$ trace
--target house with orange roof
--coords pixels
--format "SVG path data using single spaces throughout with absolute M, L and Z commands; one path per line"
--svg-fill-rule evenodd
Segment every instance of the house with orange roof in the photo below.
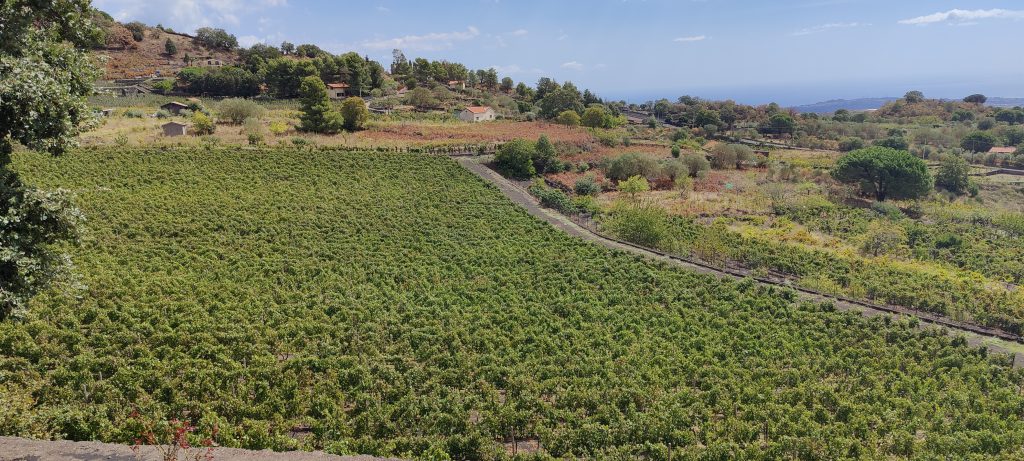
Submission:
M 491 121 L 496 119 L 496 112 L 490 106 L 472 106 L 464 109 L 458 115 L 459 119 L 468 122 L 474 122 Z

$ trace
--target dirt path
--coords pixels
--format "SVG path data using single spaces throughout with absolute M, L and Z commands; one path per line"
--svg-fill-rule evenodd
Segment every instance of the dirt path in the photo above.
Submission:
M 137 458 L 130 446 L 95 442 L 50 441 L 42 441 L 11 437 L 0 437 L 0 461 L 32 461 L 69 460 L 92 461 L 108 460 L 115 461 L 162 461 L 161 457 L 156 447 L 141 447 Z M 267 450 L 260 451 L 226 448 L 215 448 L 212 453 L 213 460 L 220 461 L 391 461 L 391 458 L 377 458 L 369 456 L 342 456 L 332 455 L 321 452 L 274 452 Z
M 650 259 L 661 261 L 699 273 L 713 275 L 720 278 L 740 279 L 741 277 L 722 271 L 673 258 L 601 236 L 575 223 L 560 213 L 540 207 L 536 199 L 520 186 L 501 176 L 482 163 L 481 157 L 460 157 L 455 159 L 462 166 L 496 187 L 508 198 L 525 209 L 532 215 L 547 222 L 556 228 L 570 235 L 610 248 L 624 251 Z M 994 352 L 1014 354 L 1014 367 L 1024 367 L 1024 344 L 987 336 L 971 331 L 961 330 L 947 325 L 942 326 L 963 335 L 971 346 L 985 346 Z M 865 316 L 887 315 L 898 318 L 906 315 L 877 309 L 864 305 L 812 293 L 796 291 L 804 299 L 819 302 L 832 302 L 838 310 L 858 312 Z M 914 316 L 928 322 L 924 315 L 919 316 Z

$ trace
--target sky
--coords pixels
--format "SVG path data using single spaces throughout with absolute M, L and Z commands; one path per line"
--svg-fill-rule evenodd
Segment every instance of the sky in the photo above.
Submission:
M 920 90 L 930 97 L 959 98 L 971 93 L 1024 98 L 1024 0 L 453 0 L 445 1 L 366 0 L 354 1 L 307 0 L 94 0 L 93 5 L 123 21 L 137 20 L 189 32 L 203 26 L 221 27 L 236 35 L 242 44 L 312 43 L 334 53 L 356 51 L 389 66 L 393 47 L 404 50 L 405 56 L 461 62 L 471 69 L 495 67 L 501 75 L 533 84 L 542 76 L 571 81 L 606 98 L 636 102 L 687 95 L 757 104 L 774 101 L 788 106 L 841 98 L 900 96 L 910 89 Z

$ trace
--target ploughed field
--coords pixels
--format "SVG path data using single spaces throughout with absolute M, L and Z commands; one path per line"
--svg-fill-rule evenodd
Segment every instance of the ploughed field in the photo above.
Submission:
M 79 151 L 60 158 L 20 153 L 16 166 L 34 186 L 71 189 L 89 221 L 82 245 L 70 249 L 81 286 L 65 286 L 38 296 L 24 321 L 0 323 L 0 432 L 5 435 L 129 442 L 139 436 L 140 420 L 190 419 L 204 436 L 217 427 L 218 444 L 246 448 L 301 449 L 431 458 L 488 459 L 535 453 L 560 457 L 642 456 L 678 459 L 1006 458 L 1024 456 L 1024 372 L 1011 369 L 1007 357 L 989 355 L 941 332 L 796 302 L 793 294 L 689 273 L 575 240 L 536 220 L 450 159 L 397 154 L 355 154 L 324 150 L 112 150 Z

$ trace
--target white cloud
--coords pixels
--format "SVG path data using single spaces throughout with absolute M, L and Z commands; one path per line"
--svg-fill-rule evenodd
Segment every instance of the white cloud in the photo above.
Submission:
M 698 36 L 694 36 L 680 37 L 673 39 L 673 42 L 696 42 L 705 40 L 708 38 L 704 35 L 700 35 Z
M 898 21 L 900 24 L 917 25 L 923 25 L 946 22 L 957 23 L 969 23 L 984 19 L 1024 19 L 1024 10 L 988 9 L 990 10 L 970 10 L 955 9 Z
M 166 0 L 159 2 L 144 0 L 94 0 L 94 7 L 109 12 L 119 21 L 142 20 L 153 24 L 161 23 L 183 31 L 192 31 L 199 27 L 210 26 L 220 27 L 229 26 L 237 26 L 242 22 L 239 16 L 270 8 L 288 7 L 288 0 Z
M 519 29 L 512 32 L 511 35 L 516 36 L 524 36 L 528 34 L 528 30 L 524 29 Z
M 391 9 L 387 7 L 383 6 L 377 6 L 376 9 L 379 12 L 386 14 L 391 12 Z
M 470 26 L 464 31 L 437 33 L 430 33 L 422 35 L 409 35 L 394 38 L 364 41 L 357 46 L 367 49 L 392 49 L 396 48 L 406 50 L 434 51 L 451 48 L 455 42 L 471 40 L 479 36 L 480 32 L 476 27 Z
M 809 35 L 835 29 L 852 28 L 869 25 L 870 24 L 863 24 L 855 22 L 851 22 L 849 23 L 830 23 L 807 28 L 797 31 L 792 34 L 796 36 Z
M 582 70 L 584 67 L 584 65 L 576 61 L 571 61 L 561 64 L 562 68 L 574 70 Z

